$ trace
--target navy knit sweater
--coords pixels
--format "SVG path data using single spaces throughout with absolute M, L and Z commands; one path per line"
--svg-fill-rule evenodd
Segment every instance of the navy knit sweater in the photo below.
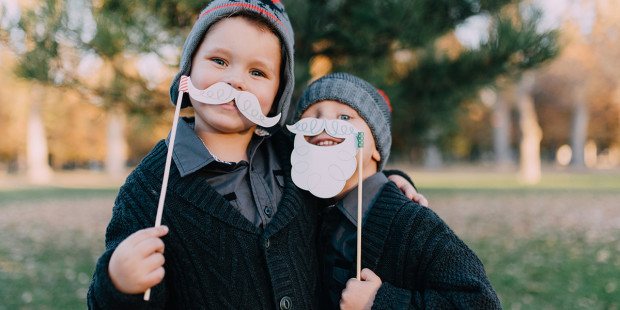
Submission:
M 165 266 L 166 274 L 163 281 L 151 289 L 151 301 L 143 301 L 143 294 L 127 295 L 118 291 L 111 282 L 108 272 L 109 260 L 117 245 L 133 232 L 154 225 L 167 149 L 164 141 L 160 141 L 131 174 L 121 188 L 115 203 L 113 215 L 106 232 L 106 250 L 98 262 L 88 294 L 87 302 L 89 309 L 316 309 L 318 286 L 318 267 L 315 247 L 316 237 L 316 208 L 308 207 L 308 196 L 293 185 L 290 175 L 286 174 L 282 199 L 274 218 L 264 229 L 256 227 L 249 221 L 200 177 L 200 171 L 181 178 L 173 163 L 171 169 L 162 223 L 170 228 L 170 232 L 162 238 L 165 244 Z M 284 171 L 290 171 L 288 141 L 287 137 L 273 137 Z
M 362 230 L 362 267 L 371 269 L 380 277 L 383 283 L 376 295 L 372 309 L 501 309 L 500 303 L 486 275 L 483 265 L 471 249 L 457 237 L 451 229 L 431 210 L 415 203 L 404 196 L 393 182 L 385 185 L 378 198 L 370 210 Z M 351 277 L 356 276 L 352 270 Z

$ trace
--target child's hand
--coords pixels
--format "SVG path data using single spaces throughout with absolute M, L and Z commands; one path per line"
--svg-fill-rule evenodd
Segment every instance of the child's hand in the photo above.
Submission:
M 342 293 L 340 303 L 340 309 L 371 309 L 377 292 L 382 284 L 381 280 L 374 272 L 367 268 L 364 268 L 360 274 L 361 282 L 354 278 L 348 280 L 345 288 Z
M 415 188 L 412 197 L 408 197 L 418 204 L 423 206 L 428 207 L 429 204 L 428 201 L 422 194 L 415 192 Z
M 109 274 L 113 283 L 118 290 L 126 294 L 136 294 L 144 292 L 162 281 L 165 272 L 163 267 L 164 261 L 164 243 L 160 238 L 168 233 L 168 228 L 165 226 L 159 226 L 140 230 L 132 234 L 120 243 L 113 253 L 111 257 L 108 269 Z
M 388 175 L 388 180 L 394 182 L 408 198 L 419 204 L 423 206 L 428 207 L 428 201 L 422 194 L 418 193 L 411 183 L 401 176 L 396 174 Z

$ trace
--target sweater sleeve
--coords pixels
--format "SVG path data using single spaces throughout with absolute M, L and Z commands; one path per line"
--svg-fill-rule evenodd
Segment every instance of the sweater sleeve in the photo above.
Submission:
M 376 295 L 375 300 L 373 304 L 372 309 L 408 309 L 411 307 L 409 305 L 412 299 L 412 293 L 410 290 L 399 288 L 386 282 L 383 282 Z
M 409 230 L 404 240 L 408 247 L 401 247 L 407 250 L 404 266 L 404 282 L 407 289 L 399 288 L 387 282 L 382 285 L 377 294 L 372 309 L 501 309 L 500 302 L 487 277 L 482 263 L 470 248 L 456 236 L 452 230 L 430 209 L 423 207 L 409 222 Z
M 135 231 L 151 226 L 149 217 L 144 214 L 149 208 L 143 207 L 153 198 L 146 197 L 146 193 L 137 183 L 135 179 L 137 172 L 134 171 L 120 191 L 115 202 L 112 218 L 109 223 L 106 232 L 106 250 L 99 259 L 96 265 L 92 281 L 87 296 L 88 309 L 160 309 L 165 307 L 165 288 L 164 281 L 152 288 L 149 301 L 143 301 L 143 293 L 133 295 L 125 294 L 116 289 L 110 278 L 108 271 L 110 259 L 118 244 Z

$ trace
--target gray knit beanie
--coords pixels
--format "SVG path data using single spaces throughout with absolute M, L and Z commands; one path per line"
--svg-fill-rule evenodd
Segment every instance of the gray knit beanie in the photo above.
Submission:
M 380 91 L 367 82 L 359 78 L 346 73 L 334 73 L 322 77 L 312 83 L 303 93 L 297 103 L 296 109 L 293 122 L 297 122 L 303 113 L 313 104 L 324 100 L 332 100 L 340 102 L 349 106 L 356 110 L 365 121 L 371 130 L 377 149 L 381 155 L 381 159 L 377 166 L 379 172 L 383 169 L 389 156 L 392 141 L 391 132 L 391 108 L 386 96 Z
M 176 104 L 180 79 L 182 75 L 189 75 L 191 69 L 193 56 L 200 45 L 209 28 L 214 22 L 219 20 L 223 16 L 227 16 L 240 11 L 252 11 L 258 13 L 262 16 L 277 29 L 277 36 L 279 37 L 283 47 L 282 70 L 279 93 L 280 94 L 277 109 L 282 115 L 280 123 L 284 125 L 294 87 L 294 75 L 293 71 L 294 63 L 294 33 L 287 14 L 281 1 L 277 0 L 214 0 L 207 5 L 200 15 L 195 23 L 184 44 L 180 60 L 180 69 L 174 79 L 170 88 L 170 96 L 173 104 Z M 182 108 L 190 106 L 189 100 L 183 100 Z

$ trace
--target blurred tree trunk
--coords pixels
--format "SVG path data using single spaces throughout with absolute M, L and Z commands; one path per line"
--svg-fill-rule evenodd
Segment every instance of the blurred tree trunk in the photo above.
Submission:
M 41 114 L 41 107 L 45 98 L 45 91 L 43 86 L 36 82 L 32 82 L 32 100 L 29 112 L 27 138 L 27 172 L 28 180 L 32 183 L 38 184 L 48 182 L 52 177 L 52 170 L 49 165 L 48 156 L 48 149 L 46 133 Z
M 492 113 L 493 143 L 495 158 L 495 164 L 497 169 L 504 170 L 513 166 L 514 162 L 511 153 L 510 145 L 511 127 L 510 112 L 504 92 L 497 91 Z
M 437 145 L 439 136 L 440 136 L 438 128 L 434 128 L 429 130 L 428 135 L 428 139 L 426 144 L 424 148 L 424 168 L 431 170 L 435 170 L 441 168 L 443 165 L 442 154 Z
M 577 167 L 585 167 L 585 145 L 586 145 L 589 116 L 588 104 L 586 95 L 587 91 L 587 87 L 584 85 L 577 85 L 572 89 L 574 90 L 573 95 L 574 101 L 572 122 L 571 131 L 571 144 L 572 154 L 571 165 Z
M 519 115 L 519 125 L 522 135 L 520 145 L 520 177 L 523 182 L 527 184 L 534 184 L 540 181 L 541 175 L 540 143 L 542 139 L 542 131 L 539 125 L 531 92 L 535 81 L 535 77 L 533 72 L 525 72 L 522 77 L 517 88 L 516 96 Z
M 109 177 L 114 178 L 121 178 L 125 176 L 127 156 L 127 146 L 124 135 L 126 124 L 126 115 L 122 110 L 117 108 L 118 109 L 111 109 L 108 114 L 107 135 L 107 149 L 105 170 Z
M 434 144 L 427 144 L 424 149 L 424 167 L 429 170 L 435 170 L 439 169 L 443 166 L 443 162 L 441 157 L 442 155 L 438 147 Z

